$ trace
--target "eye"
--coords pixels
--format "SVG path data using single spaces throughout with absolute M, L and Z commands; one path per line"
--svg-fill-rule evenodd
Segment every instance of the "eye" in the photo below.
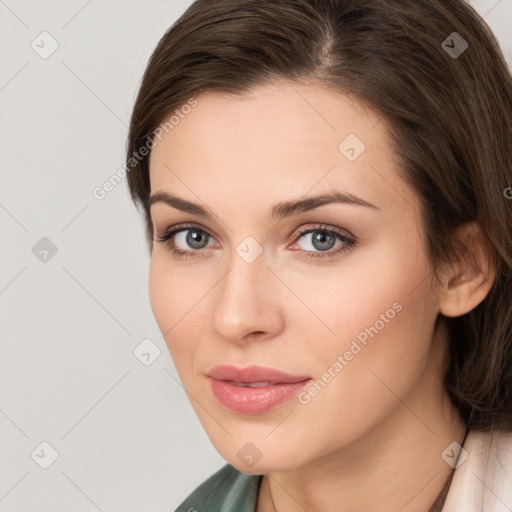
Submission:
M 168 247 L 173 253 L 174 257 L 189 258 L 201 257 L 200 251 L 205 248 L 212 237 L 203 230 L 194 225 L 188 224 L 168 228 L 164 233 L 156 236 L 156 241 L 166 243 Z
M 337 228 L 321 225 L 316 225 L 301 229 L 293 245 L 297 245 L 297 241 L 310 239 L 298 252 L 306 258 L 319 258 L 332 257 L 340 253 L 353 249 L 357 244 L 357 240 L 353 235 L 349 235 Z M 213 237 L 195 224 L 183 224 L 168 228 L 165 232 L 156 236 L 155 241 L 165 243 L 172 252 L 174 257 L 185 259 L 202 257 L 204 250 L 208 248 L 208 244 Z M 334 248 L 338 242 L 338 247 Z
M 332 257 L 337 254 L 351 250 L 357 245 L 357 241 L 355 237 L 346 234 L 337 228 L 322 225 L 318 225 L 311 228 L 306 228 L 299 232 L 297 240 L 302 241 L 303 238 L 307 242 L 299 252 L 308 258 L 319 258 Z M 337 242 L 339 242 L 338 247 L 334 248 Z

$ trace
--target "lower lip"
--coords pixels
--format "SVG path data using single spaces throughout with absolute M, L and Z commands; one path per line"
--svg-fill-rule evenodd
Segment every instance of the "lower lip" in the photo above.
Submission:
M 245 414 L 258 414 L 266 412 L 286 401 L 296 396 L 309 383 L 311 379 L 295 383 L 286 383 L 257 387 L 250 387 L 238 386 L 226 381 L 209 378 L 213 393 L 222 405 L 235 412 Z

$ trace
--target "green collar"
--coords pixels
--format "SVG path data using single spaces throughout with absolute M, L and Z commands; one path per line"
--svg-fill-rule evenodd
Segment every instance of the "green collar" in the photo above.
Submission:
M 229 464 L 226 464 L 195 489 L 179 506 L 175 512 L 255 512 L 259 489 L 263 475 L 249 475 L 241 472 Z

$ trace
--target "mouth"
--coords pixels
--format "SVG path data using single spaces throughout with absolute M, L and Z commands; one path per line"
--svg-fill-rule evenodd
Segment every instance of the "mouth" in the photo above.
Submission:
M 227 381 L 223 381 L 236 386 L 245 387 L 250 387 L 254 388 L 259 387 L 276 385 L 280 384 L 284 384 L 280 382 L 270 382 L 272 381 L 264 382 L 241 382 Z
M 285 373 L 275 369 L 258 366 L 252 366 L 245 368 L 239 368 L 229 365 L 221 365 L 210 370 L 207 374 L 213 394 L 222 405 L 231 411 L 243 414 L 262 414 L 293 398 L 313 379 L 308 376 L 297 376 Z
M 272 368 L 254 365 L 244 368 L 239 368 L 228 364 L 212 367 L 206 374 L 207 376 L 217 380 L 228 381 L 242 385 L 255 384 L 269 385 L 273 384 L 294 383 L 303 381 L 312 377 L 305 375 L 298 376 L 286 373 L 282 371 Z

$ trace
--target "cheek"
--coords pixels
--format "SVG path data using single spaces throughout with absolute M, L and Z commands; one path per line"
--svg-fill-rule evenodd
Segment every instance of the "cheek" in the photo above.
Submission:
M 175 268 L 174 271 L 166 262 L 165 257 L 161 256 L 154 252 L 151 259 L 149 273 L 149 297 L 153 314 L 166 343 L 177 370 L 182 375 L 181 369 L 191 360 L 197 348 L 195 344 L 202 338 L 194 329 L 193 314 L 193 307 L 200 299 L 199 290 L 184 281 L 186 274 Z
M 154 249 L 151 259 L 149 270 L 149 299 L 156 320 L 163 334 L 168 333 L 172 339 L 175 329 L 195 313 L 194 307 L 200 300 L 207 290 L 207 285 L 200 286 L 201 280 L 198 281 L 195 273 L 189 269 L 185 269 L 171 262 L 171 257 L 164 248 Z
M 397 312 L 401 304 L 405 305 L 411 298 L 411 292 L 429 273 L 424 256 L 417 250 L 404 251 L 404 244 L 400 245 L 384 238 L 377 243 L 355 252 L 334 266 L 313 266 L 305 273 L 302 268 L 292 269 L 283 269 L 284 280 L 293 284 L 293 291 L 302 304 L 296 300 L 290 302 L 289 315 L 294 318 L 291 327 L 295 324 L 303 328 L 308 325 L 317 332 L 317 337 L 322 337 L 327 347 L 332 343 L 339 350 L 344 342 L 351 339 L 376 323 L 379 330 L 385 328 L 399 316 L 403 318 L 405 314 Z M 304 339 L 309 337 L 302 336 L 298 339 Z
M 377 418 L 396 403 L 396 396 L 405 396 L 420 377 L 425 368 L 431 348 L 434 324 L 437 312 L 429 290 L 430 267 L 418 245 L 407 251 L 394 249 L 394 244 L 386 244 L 370 255 L 362 256 L 332 280 L 316 279 L 315 294 L 309 281 L 309 306 L 324 323 L 316 322 L 316 329 L 327 334 L 318 337 L 313 350 L 310 344 L 313 334 L 312 324 L 309 335 L 302 329 L 301 352 L 310 354 L 311 368 L 320 381 L 309 397 L 303 396 L 310 413 L 321 414 L 322 410 L 330 410 L 334 417 L 345 417 L 347 409 L 351 411 L 351 422 L 362 424 Z M 325 325 L 334 331 L 329 333 Z
M 372 327 L 383 333 L 392 327 L 396 329 L 400 326 L 406 329 L 409 322 L 419 321 L 424 318 L 429 304 L 429 298 L 427 290 L 431 268 L 421 243 L 421 235 L 414 224 L 409 220 L 402 223 L 395 223 L 392 229 L 382 232 L 379 237 L 351 257 L 347 262 L 347 267 L 341 266 L 339 279 L 335 276 L 331 283 L 324 283 L 328 291 L 323 298 L 318 292 L 315 297 L 320 309 L 324 304 L 325 318 L 334 326 L 333 328 L 343 339 L 352 338 Z
M 325 445 L 335 445 L 341 439 L 352 439 L 379 423 L 404 400 L 405 401 L 425 373 L 431 346 L 432 332 L 425 328 L 424 296 L 425 290 L 421 285 L 411 294 L 411 287 L 403 286 L 401 290 L 396 289 L 396 293 L 381 302 L 377 301 L 366 307 L 361 307 L 358 316 L 347 321 L 347 327 L 339 320 L 335 327 L 338 336 L 335 341 L 316 347 L 314 352 L 309 351 L 311 364 L 315 371 L 315 383 L 302 398 L 303 413 L 296 416 L 298 420 L 302 419 L 323 417 L 326 440 Z M 306 431 L 312 436 L 319 427 L 318 422 L 312 421 Z
M 151 259 L 149 271 L 149 297 L 152 310 L 162 334 L 166 334 L 177 320 L 177 311 L 176 307 L 178 296 L 176 292 L 176 284 L 172 279 L 170 275 L 165 272 L 165 268 L 154 249 Z

